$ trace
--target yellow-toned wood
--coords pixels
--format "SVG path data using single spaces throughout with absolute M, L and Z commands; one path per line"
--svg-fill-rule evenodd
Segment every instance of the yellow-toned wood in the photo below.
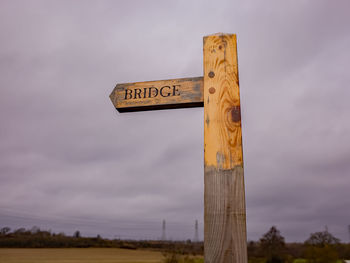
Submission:
M 205 138 L 205 161 L 206 165 L 211 165 L 225 169 L 234 167 L 236 165 L 242 165 L 243 160 L 242 151 L 242 138 L 240 114 L 240 103 L 237 56 L 236 47 L 236 35 L 215 35 L 204 38 L 204 76 L 205 120 L 204 128 Z
M 205 191 L 204 196 L 205 200 L 204 233 L 204 254 L 206 263 L 218 262 L 223 263 L 247 263 L 245 202 L 243 168 L 242 139 L 239 90 L 236 35 L 216 34 L 204 38 L 204 153 Z
M 128 111 L 154 110 L 159 109 L 175 108 L 192 107 L 203 106 L 203 77 L 198 77 L 194 78 L 185 78 L 168 80 L 152 81 L 132 83 L 117 84 L 110 97 L 116 109 L 121 112 Z

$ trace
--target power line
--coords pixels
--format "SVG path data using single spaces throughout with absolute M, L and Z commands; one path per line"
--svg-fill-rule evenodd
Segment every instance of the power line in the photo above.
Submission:
M 164 241 L 166 240 L 166 222 L 167 221 L 163 220 L 162 225 L 162 235 L 161 240 Z
M 194 242 L 198 242 L 199 241 L 198 234 L 198 220 L 195 220 L 195 229 Z

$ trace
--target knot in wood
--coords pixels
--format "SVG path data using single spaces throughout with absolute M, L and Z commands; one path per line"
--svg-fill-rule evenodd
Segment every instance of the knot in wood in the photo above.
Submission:
M 231 120 L 234 122 L 239 122 L 241 119 L 241 115 L 240 106 L 233 106 L 231 109 Z

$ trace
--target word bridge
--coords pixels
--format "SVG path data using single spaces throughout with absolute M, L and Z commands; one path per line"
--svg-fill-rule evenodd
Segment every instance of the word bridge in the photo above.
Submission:
M 117 84 L 110 97 L 116 109 L 120 112 L 140 111 L 204 106 L 204 254 L 205 263 L 234 263 L 247 263 L 246 218 L 244 184 L 241 119 L 239 88 L 236 34 L 215 34 L 203 38 L 204 77 L 174 79 L 170 80 L 152 81 L 121 84 Z

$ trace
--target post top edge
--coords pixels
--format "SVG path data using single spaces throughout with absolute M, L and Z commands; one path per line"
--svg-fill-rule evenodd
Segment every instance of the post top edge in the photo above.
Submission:
M 216 33 L 204 36 L 204 38 L 214 36 L 222 36 L 226 35 L 229 36 L 233 36 L 231 35 L 235 36 L 237 34 L 231 33 L 227 33 L 220 32 Z

